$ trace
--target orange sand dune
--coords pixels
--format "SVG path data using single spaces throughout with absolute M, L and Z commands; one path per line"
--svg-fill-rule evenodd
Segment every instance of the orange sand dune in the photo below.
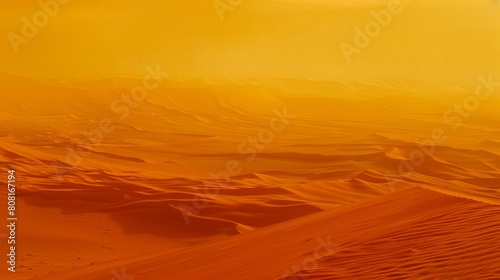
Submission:
M 316 269 L 307 273 L 311 279 L 363 279 L 368 272 L 375 279 L 446 279 L 457 276 L 466 279 L 486 279 L 495 273 L 494 236 L 488 236 L 489 241 L 476 239 L 476 233 L 492 234 L 499 202 L 500 152 L 496 143 L 500 119 L 496 111 L 500 101 L 492 99 L 485 103 L 458 127 L 443 120 L 443 113 L 455 103 L 455 89 L 441 89 L 443 98 L 439 100 L 411 89 L 411 83 L 373 84 L 325 82 L 311 83 L 316 95 L 290 90 L 303 83 L 293 80 L 253 79 L 233 81 L 228 85 L 218 81 L 166 81 L 143 101 L 126 108 L 122 97 L 138 80 L 113 79 L 93 81 L 36 82 L 28 79 L 3 75 L 0 79 L 13 93 L 0 106 L 0 162 L 17 170 L 19 212 L 23 219 L 20 231 L 18 279 L 111 279 L 124 268 L 145 279 L 279 279 L 286 270 L 314 253 L 316 236 L 331 235 L 331 239 L 340 244 L 339 251 L 314 262 Z M 441 129 L 447 136 L 446 141 L 429 145 L 435 129 Z M 425 159 L 415 165 L 415 151 L 423 153 Z M 476 258 L 477 269 L 461 263 Z M 38 90 L 44 93 L 31 98 L 25 93 Z M 339 95 L 328 95 L 328 90 L 337 90 Z M 349 92 L 356 92 L 356 98 L 348 98 Z
M 99 267 L 87 267 L 53 279 L 108 279 L 110 270 L 114 267 L 127 267 L 127 271 L 142 279 L 232 279 L 498 279 L 500 272 L 497 261 L 499 256 L 500 207 L 470 200 L 455 198 L 419 188 L 413 188 L 397 193 L 334 209 L 214 242 L 142 260 L 119 260 L 103 264 Z
M 411 279 L 500 280 L 500 0 L 143 0 L 71 0 L 2 1 L 0 5 L 0 164 L 0 220 L 0 280 L 200 280 Z M 14 197 L 7 181 L 16 183 L 16 231 L 5 226 Z M 16 248 L 9 246 L 16 234 Z

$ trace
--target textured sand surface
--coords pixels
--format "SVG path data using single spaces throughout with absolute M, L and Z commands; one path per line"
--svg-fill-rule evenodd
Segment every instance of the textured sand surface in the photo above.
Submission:
M 297 91 L 300 80 L 246 80 L 230 86 L 205 81 L 167 82 L 132 109 L 126 118 L 110 109 L 110 104 L 137 81 L 120 79 L 45 83 L 3 74 L 1 83 L 11 93 L 0 107 L 0 160 L 17 170 L 19 209 L 21 217 L 18 279 L 117 279 L 131 277 L 142 279 L 499 279 L 500 185 L 500 129 L 499 100 L 492 96 L 457 127 L 455 121 L 443 121 L 443 113 L 474 89 L 452 89 L 383 83 L 311 83 L 315 93 Z M 84 133 L 100 128 L 103 119 L 111 120 L 114 129 L 88 141 Z M 434 129 L 441 129 L 447 140 L 430 146 Z M 210 175 L 222 171 L 233 173 L 229 178 L 216 180 Z M 411 163 L 416 150 L 425 154 L 421 164 Z M 439 100 L 421 92 L 440 92 Z M 270 129 L 272 136 L 259 134 L 262 129 Z M 33 96 L 32 91 L 44 92 Z

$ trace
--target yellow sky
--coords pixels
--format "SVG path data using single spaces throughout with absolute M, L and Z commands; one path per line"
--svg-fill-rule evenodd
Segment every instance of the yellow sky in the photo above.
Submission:
M 211 0 L 154 0 L 132 1 L 104 0 L 71 1 L 67 4 L 61 4 L 58 12 L 48 18 L 47 24 L 40 27 L 34 36 L 19 44 L 17 55 L 11 42 L 15 35 L 22 36 L 23 17 L 31 19 L 36 12 L 42 10 L 37 1 L 23 1 L 0 4 L 0 33 L 5 38 L 0 41 L 0 72 L 35 77 L 68 77 L 143 76 L 145 64 L 161 64 L 175 77 L 243 77 L 254 76 L 343 80 L 411 79 L 457 83 L 466 80 L 474 80 L 479 74 L 500 73 L 500 5 L 491 0 L 477 1 L 442 1 L 418 0 L 401 2 L 401 13 L 392 14 L 389 24 L 382 26 L 369 43 L 347 59 L 340 44 L 343 42 L 355 47 L 356 26 L 362 29 L 374 19 L 373 14 L 388 9 L 388 1 L 349 1 L 345 0 L 327 1 L 244 0 L 238 5 L 238 0 L 219 0 L 224 4 L 232 1 L 236 5 L 223 14 L 222 22 Z

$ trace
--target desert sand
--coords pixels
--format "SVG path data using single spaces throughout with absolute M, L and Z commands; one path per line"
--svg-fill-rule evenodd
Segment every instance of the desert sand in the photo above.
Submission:
M 1 109 L 1 161 L 16 170 L 20 219 L 17 279 L 498 279 L 500 215 L 499 197 L 500 158 L 498 100 L 493 96 L 460 125 L 442 120 L 442 114 L 456 102 L 455 96 L 468 96 L 467 89 L 428 88 L 424 90 L 442 92 L 440 99 L 403 88 L 396 90 L 397 85 L 323 82 L 309 81 L 317 94 L 294 91 L 301 82 L 293 80 L 242 80 L 230 86 L 207 80 L 182 81 L 168 80 L 130 111 L 127 117 L 111 112 L 110 104 L 137 81 L 132 79 L 42 82 L 3 74 L 3 83 L 11 93 Z M 430 145 L 434 129 L 443 129 L 446 141 Z M 415 151 L 422 151 L 422 162 L 414 161 Z M 97 129 L 102 131 L 102 137 L 87 134 Z M 30 96 L 29 91 L 43 91 L 44 95 Z M 335 98 L 327 94 L 332 90 L 337 91 Z M 100 126 L 106 118 L 108 126 Z
M 133 1 L 113 0 L 44 0 L 40 1 L 3 1 L 0 5 L 0 139 L 0 219 L 6 221 L 8 170 L 15 169 L 16 201 L 16 273 L 8 271 L 10 228 L 0 225 L 0 280 L 214 280 L 397 279 L 500 280 L 500 5 L 498 0 L 154 0 Z

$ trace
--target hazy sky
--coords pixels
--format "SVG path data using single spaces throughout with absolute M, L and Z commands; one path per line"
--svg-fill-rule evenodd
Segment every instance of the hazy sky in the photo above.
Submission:
M 475 79 L 478 75 L 492 73 L 500 74 L 500 7 L 493 0 L 477 1 L 444 1 L 418 0 L 401 2 L 402 13 L 392 14 L 388 26 L 381 26 L 368 44 L 350 56 L 350 64 L 339 45 L 343 42 L 354 47 L 355 27 L 363 28 L 374 19 L 372 13 L 387 9 L 388 1 L 306 0 L 279 1 L 275 0 L 245 0 L 223 14 L 224 20 L 220 19 L 212 0 L 149 0 L 135 1 L 101 0 L 71 1 L 60 8 L 36 34 L 19 45 L 17 55 L 11 43 L 13 36 L 23 36 L 23 16 L 31 20 L 34 14 L 42 10 L 37 1 L 24 1 L 0 4 L 0 33 L 4 37 L 0 42 L 0 72 L 36 77 L 74 77 L 143 76 L 145 63 L 153 65 L 159 63 L 175 77 L 242 77 L 255 76 L 347 80 L 414 79 L 451 82 Z M 220 0 L 225 4 L 232 0 Z

